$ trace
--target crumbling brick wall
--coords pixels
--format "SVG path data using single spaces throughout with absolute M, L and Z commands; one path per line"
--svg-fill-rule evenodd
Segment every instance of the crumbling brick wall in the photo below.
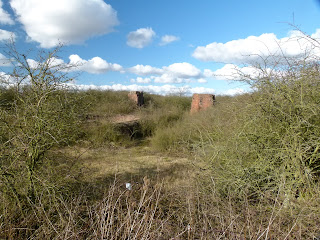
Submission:
M 135 102 L 138 106 L 140 106 L 144 105 L 144 99 L 143 92 L 137 91 L 131 91 L 128 95 L 129 99 L 130 99 Z
M 215 97 L 215 95 L 209 94 L 193 94 L 191 106 L 191 113 L 195 113 L 208 108 L 214 105 Z

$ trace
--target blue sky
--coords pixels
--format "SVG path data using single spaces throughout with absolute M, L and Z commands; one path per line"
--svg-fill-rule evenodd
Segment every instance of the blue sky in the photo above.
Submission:
M 320 38 L 320 3 L 315 0 L 287 0 L 251 1 L 228 0 L 224 1 L 208 0 L 195 1 L 191 0 L 108 0 L 4 0 L 0 1 L 0 40 L 3 45 L 10 35 L 14 35 L 17 45 L 22 49 L 52 49 L 60 42 L 64 43 L 63 51 L 59 55 L 58 63 L 79 65 L 73 71 L 80 73 L 73 85 L 83 89 L 94 88 L 122 90 L 142 90 L 160 94 L 181 93 L 191 94 L 196 93 L 234 94 L 248 91 L 249 87 L 239 81 L 231 81 L 234 68 L 242 69 L 245 64 L 254 60 L 247 56 L 257 54 L 265 56 L 265 48 L 277 51 L 275 42 L 288 42 L 288 36 L 294 37 L 299 36 L 289 24 L 294 24 L 315 38 Z M 303 49 L 297 50 L 297 45 L 291 42 L 289 46 L 284 48 L 290 56 L 299 55 Z M 0 63 L 2 72 L 10 71 L 10 67 Z M 34 61 L 30 55 L 30 62 Z M 243 68 L 245 72 L 250 70 Z

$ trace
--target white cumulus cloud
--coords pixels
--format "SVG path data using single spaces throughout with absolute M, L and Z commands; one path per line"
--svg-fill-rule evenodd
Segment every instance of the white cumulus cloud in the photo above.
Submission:
M 201 76 L 201 71 L 197 68 L 191 64 L 186 62 L 182 62 L 184 63 L 176 63 L 172 64 L 167 67 L 163 67 L 164 70 L 169 73 L 177 77 L 184 78 L 189 78 L 193 77 L 195 78 Z
M 119 24 L 116 11 L 102 0 L 57 0 L 53 1 L 49 0 L 11 0 L 10 4 L 16 15 L 18 20 L 22 23 L 29 39 L 33 41 L 39 42 L 41 47 L 48 48 L 56 46 L 61 42 L 64 44 L 81 44 L 86 40 L 94 36 L 106 34 L 112 31 L 115 26 Z
M 262 74 L 261 70 L 258 69 L 252 66 L 248 66 L 240 67 L 234 64 L 226 64 L 221 68 L 214 71 L 210 70 L 211 69 L 206 69 L 203 71 L 203 75 L 207 78 L 211 78 L 217 80 L 240 80 L 247 77 L 253 78 L 257 78 Z M 266 72 L 269 69 L 265 69 Z
M 76 70 L 84 71 L 90 73 L 98 74 L 103 73 L 110 71 L 119 71 L 119 73 L 123 69 L 121 65 L 112 63 L 109 63 L 105 60 L 99 57 L 95 57 L 89 60 L 85 60 L 75 54 L 69 56 L 70 61 L 69 64 L 72 65 L 76 66 Z
M 196 87 L 194 88 L 190 88 L 190 93 L 195 94 L 193 93 L 204 94 L 213 94 L 217 91 L 215 89 L 211 88 L 200 87 Z
M 199 60 L 206 61 L 241 64 L 241 63 L 260 62 L 261 60 L 265 60 L 269 57 L 273 61 L 277 61 L 278 57 L 286 56 L 287 57 L 298 57 L 302 56 L 306 53 L 311 53 L 320 56 L 320 50 L 313 45 L 311 41 L 304 37 L 302 33 L 298 31 L 290 31 L 288 36 L 280 39 L 273 33 L 268 33 L 257 36 L 250 36 L 244 39 L 235 40 L 224 43 L 213 42 L 205 46 L 198 46 L 194 51 L 192 56 Z M 320 36 L 320 31 L 319 28 L 313 36 Z
M 204 78 L 200 78 L 199 80 L 198 78 L 198 83 L 207 83 L 207 80 Z
M 144 84 L 149 83 L 151 83 L 152 79 L 151 81 L 151 78 L 146 78 L 138 77 L 135 79 L 131 79 L 131 82 L 144 83 Z
M 171 35 L 164 35 L 166 36 L 162 36 L 161 41 L 159 45 L 162 46 L 163 46 L 176 41 L 179 41 L 180 39 L 179 37 Z
M 123 69 L 122 65 L 117 64 L 109 63 L 105 60 L 99 57 L 95 57 L 91 59 L 87 60 L 82 59 L 81 57 L 75 54 L 69 56 L 69 61 L 68 63 L 64 62 L 64 60 L 56 58 L 52 58 L 48 59 L 48 63 L 51 69 L 52 68 L 56 68 L 60 70 L 60 71 L 69 72 L 82 71 L 94 74 L 98 74 L 105 73 L 109 71 L 117 71 L 121 72 Z M 31 68 L 35 68 L 39 67 L 41 63 L 38 62 L 32 59 L 27 59 L 28 64 Z
M 51 57 L 44 62 L 42 61 L 40 62 L 33 59 L 27 59 L 27 62 L 30 68 L 33 69 L 39 69 L 43 67 L 48 68 L 52 69 L 51 70 L 63 72 L 69 72 L 74 71 L 74 67 L 72 70 L 72 66 L 68 64 L 67 64 L 61 59 L 55 57 Z
M 131 32 L 127 35 L 127 45 L 131 47 L 138 48 L 143 48 L 150 44 L 153 40 L 154 36 L 156 35 L 152 28 L 141 28 Z
M 30 68 L 35 69 L 39 66 L 40 66 L 40 63 L 36 61 L 33 59 L 27 59 L 27 62 Z
M 11 39 L 13 39 L 13 41 L 16 37 L 16 35 L 12 32 L 5 30 L 0 29 L 0 41 L 5 41 Z
M 11 62 L 7 57 L 0 53 L 0 66 L 11 66 Z
M 201 70 L 200 70 L 191 64 L 186 62 L 182 62 L 184 63 L 175 63 L 168 66 L 163 67 L 164 72 L 161 76 L 153 77 L 154 81 L 158 83 L 179 83 L 188 82 L 193 78 L 199 78 L 203 75 L 201 75 Z
M 233 88 L 235 89 L 230 89 L 223 91 L 222 91 L 217 94 L 221 95 L 225 95 L 232 96 L 243 94 L 249 92 L 241 88 Z
M 181 83 L 191 81 L 187 78 L 182 78 L 175 75 L 171 73 L 165 73 L 160 76 L 154 76 L 150 77 L 155 81 L 153 82 L 160 83 Z
M 0 72 L 0 86 L 3 87 L 8 87 L 14 84 L 14 78 L 11 77 L 11 76 L 4 72 Z
M 137 75 L 142 75 L 142 76 L 155 74 L 156 75 L 161 74 L 163 73 L 163 69 L 153 67 L 149 65 L 136 65 L 136 66 L 129 68 L 129 71 Z
M 13 25 L 14 23 L 14 22 L 9 14 L 10 13 L 8 13 L 2 8 L 3 4 L 1 0 L 0 1 L 0 23 L 2 24 L 6 24 Z
M 151 79 L 158 83 L 179 83 L 188 82 L 193 78 L 197 79 L 202 77 L 202 75 L 201 70 L 197 68 L 193 65 L 189 63 L 185 62 L 181 62 L 183 63 L 174 63 L 168 66 L 164 66 L 160 68 L 153 67 L 149 65 L 137 65 L 128 69 L 129 72 L 137 75 L 144 76 L 153 75 L 149 77 Z

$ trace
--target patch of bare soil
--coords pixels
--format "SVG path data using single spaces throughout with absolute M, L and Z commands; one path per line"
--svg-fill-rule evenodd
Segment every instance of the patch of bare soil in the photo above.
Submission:
M 126 115 L 116 115 L 115 117 L 111 118 L 111 121 L 114 123 L 125 123 L 137 121 L 141 118 L 140 117 L 136 115 L 130 114 Z

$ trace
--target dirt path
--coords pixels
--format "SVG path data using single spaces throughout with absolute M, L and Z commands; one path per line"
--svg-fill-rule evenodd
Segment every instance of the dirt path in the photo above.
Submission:
M 136 115 L 130 114 L 126 115 L 116 115 L 115 117 L 111 118 L 111 121 L 114 123 L 125 123 L 137 121 L 141 118 L 140 117 Z

